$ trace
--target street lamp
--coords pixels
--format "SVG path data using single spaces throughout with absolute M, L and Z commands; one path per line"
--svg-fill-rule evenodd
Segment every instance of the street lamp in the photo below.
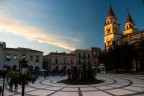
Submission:
M 6 66 L 4 66 L 3 69 L 3 87 L 2 92 L 2 96 L 4 96 L 4 92 L 5 80 L 6 70 Z
M 21 76 L 22 89 L 22 96 L 24 96 L 24 92 L 25 88 L 26 80 L 28 69 L 27 61 L 23 60 L 21 62 L 21 74 L 20 78 Z

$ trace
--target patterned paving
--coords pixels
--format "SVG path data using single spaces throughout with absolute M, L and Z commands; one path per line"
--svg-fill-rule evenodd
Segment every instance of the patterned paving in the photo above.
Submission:
M 99 84 L 85 85 L 69 85 L 58 83 L 56 82 L 63 79 L 68 77 L 53 76 L 50 76 L 46 79 L 42 78 L 38 79 L 34 84 L 30 84 L 26 86 L 25 92 L 25 96 L 144 96 L 144 75 L 139 75 L 121 74 L 98 74 L 97 77 L 98 79 L 102 79 L 106 81 L 104 82 Z M 21 96 L 21 87 L 20 85 L 17 92 L 9 92 L 8 90 L 8 86 L 6 86 L 5 91 L 5 95 L 3 96 Z

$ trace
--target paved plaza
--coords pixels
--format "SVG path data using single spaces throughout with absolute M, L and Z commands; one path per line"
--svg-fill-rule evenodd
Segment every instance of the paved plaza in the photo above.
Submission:
M 97 77 L 97 79 L 102 79 L 106 81 L 104 82 L 99 84 L 85 85 L 69 85 L 65 84 L 57 83 L 57 81 L 67 78 L 67 77 L 54 76 L 50 76 L 45 79 L 42 77 L 39 78 L 34 84 L 30 84 L 26 86 L 25 91 L 25 96 L 144 96 L 144 75 L 139 75 L 121 74 L 98 74 Z M 17 91 L 18 92 L 9 92 L 8 89 L 9 88 L 6 84 L 5 91 L 5 95 L 3 96 L 21 96 L 21 87 L 20 85 Z M 2 86 L 2 79 L 0 82 Z

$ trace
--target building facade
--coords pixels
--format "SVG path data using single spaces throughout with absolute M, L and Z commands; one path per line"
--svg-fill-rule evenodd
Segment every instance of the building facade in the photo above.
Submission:
M 6 48 L 5 43 L 1 43 L 0 52 L 0 54 L 2 54 L 0 58 L 1 61 L 4 61 L 2 62 L 0 62 L 0 69 L 2 69 L 5 65 L 10 67 L 13 68 L 13 66 L 16 66 L 17 68 L 18 71 L 20 66 L 19 63 L 22 59 L 23 60 L 27 61 L 28 65 L 29 66 L 33 67 L 34 70 L 35 67 L 39 67 L 37 68 L 42 69 L 43 56 L 43 52 L 41 51 L 33 50 L 29 48 Z
M 77 49 L 73 51 L 72 50 L 72 55 L 73 53 L 76 57 L 76 61 L 77 63 L 76 67 L 78 67 L 83 64 L 92 64 L 92 57 L 91 50 L 89 49 Z
M 120 25 L 117 20 L 117 18 L 114 13 L 114 12 L 111 7 L 112 6 L 110 6 L 106 20 L 104 26 L 104 38 L 105 50 L 109 49 L 109 48 L 114 46 L 115 45 L 119 45 L 126 42 L 129 44 L 135 43 L 136 42 L 144 38 L 144 30 L 138 30 L 136 27 L 136 25 L 133 20 L 128 10 L 128 14 L 126 20 L 126 24 L 125 22 L 123 33 L 120 32 Z
M 77 49 L 73 51 L 72 50 L 72 54 L 75 54 L 76 58 L 76 63 L 77 65 L 76 66 L 78 67 L 83 64 L 91 64 L 93 68 L 94 67 L 99 66 L 98 61 L 98 57 L 100 49 L 101 48 L 93 47 L 90 49 Z
M 104 26 L 104 38 L 105 50 L 106 52 L 109 48 L 114 46 L 115 45 L 121 45 L 123 43 L 127 42 L 129 44 L 133 44 L 138 42 L 143 39 L 144 39 L 144 30 L 138 30 L 136 27 L 136 25 L 133 20 L 129 12 L 128 10 L 128 12 L 126 20 L 124 27 L 123 33 L 120 32 L 120 25 L 117 20 L 117 18 L 114 13 L 113 9 L 112 9 L 110 5 L 108 12 L 108 13 Z M 138 69 L 143 68 L 144 70 L 144 63 L 139 62 L 141 61 L 144 62 L 144 59 L 134 58 L 132 62 L 134 64 L 132 64 L 134 68 L 132 69 L 136 70 L 140 70 Z
M 119 41 L 122 36 L 122 34 L 120 32 L 120 25 L 117 21 L 117 19 L 111 7 L 111 5 L 108 12 L 108 15 L 106 19 L 106 21 L 104 25 L 104 38 L 105 50 L 107 50 L 111 47 L 112 47 L 114 43 L 119 44 L 120 41 Z
M 45 67 L 44 68 L 50 71 L 57 69 L 55 70 L 61 70 L 63 68 L 66 70 L 70 68 L 75 66 L 76 64 L 76 58 L 74 54 L 68 54 L 64 52 L 63 53 L 51 52 L 51 53 L 45 56 L 44 57 L 44 63 L 43 63 Z
M 0 42 L 0 71 L 2 69 L 5 64 L 5 56 L 6 50 L 6 46 L 5 42 Z
M 100 53 L 101 49 L 97 47 L 91 47 L 92 60 L 92 64 L 94 64 L 92 66 L 96 67 L 100 66 L 98 59 L 98 57 Z

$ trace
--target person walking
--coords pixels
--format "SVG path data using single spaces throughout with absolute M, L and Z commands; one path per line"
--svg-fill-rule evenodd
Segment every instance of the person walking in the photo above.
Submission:
M 44 71 L 44 77 L 46 80 L 46 73 Z
M 2 86 L 0 86 L 0 96 L 1 96 L 2 90 Z
M 15 84 L 15 92 L 17 92 L 18 86 L 18 84 Z

